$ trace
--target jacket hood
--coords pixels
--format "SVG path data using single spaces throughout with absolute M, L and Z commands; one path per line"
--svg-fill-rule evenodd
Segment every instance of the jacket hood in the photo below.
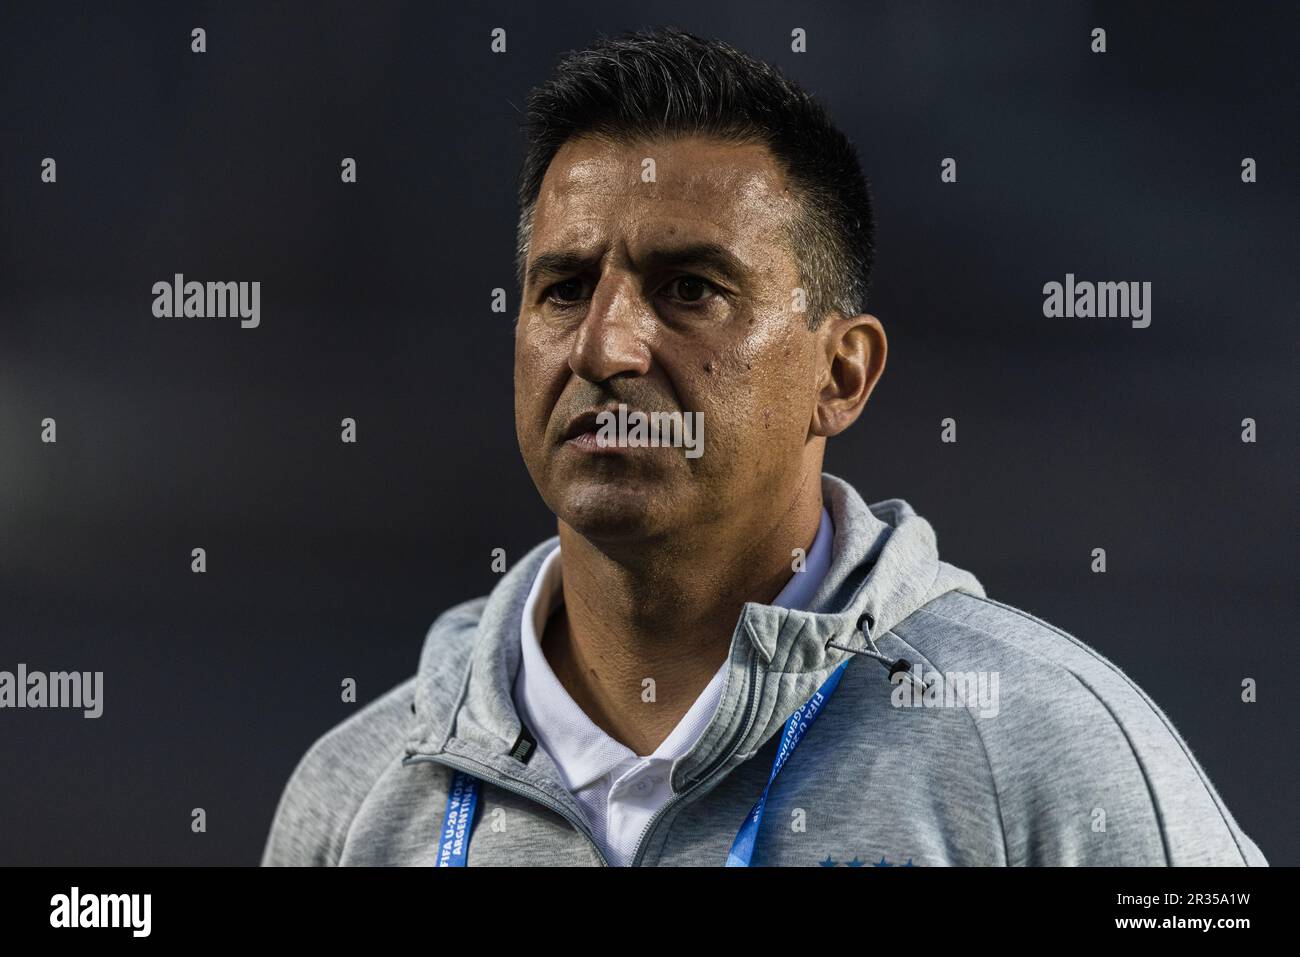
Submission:
M 871 648 L 858 626 L 861 620 L 874 641 L 920 607 L 951 590 L 984 597 L 984 589 L 972 574 L 939 560 L 934 529 L 902 499 L 889 499 L 868 506 L 850 484 L 828 473 L 822 473 L 823 502 L 834 525 L 831 564 L 807 611 L 745 602 L 732 637 L 727 676 L 719 704 L 696 744 L 673 765 L 672 785 L 675 791 L 719 774 L 754 755 L 847 656 Z M 520 741 L 522 728 L 511 694 L 521 655 L 522 609 L 542 559 L 559 543 L 557 535 L 536 546 L 509 570 L 489 595 L 452 608 L 434 623 L 425 641 L 416 678 L 413 728 L 407 749 L 409 754 L 443 755 L 467 760 L 480 770 L 537 787 L 576 812 L 578 807 L 564 790 L 554 765 L 540 749 L 525 762 L 511 755 Z M 889 692 L 887 671 L 879 668 L 883 694 Z

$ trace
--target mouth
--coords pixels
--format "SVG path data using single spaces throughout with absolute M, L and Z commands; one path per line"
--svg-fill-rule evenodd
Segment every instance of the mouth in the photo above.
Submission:
M 588 410 L 572 418 L 561 435 L 559 444 L 587 453 L 611 455 L 626 454 L 630 449 L 615 444 L 601 445 L 596 438 L 600 425 L 598 418 L 602 413 L 617 414 L 617 408 Z

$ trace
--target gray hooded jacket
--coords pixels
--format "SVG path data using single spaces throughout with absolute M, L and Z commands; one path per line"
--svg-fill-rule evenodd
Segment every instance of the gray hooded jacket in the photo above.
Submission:
M 939 560 L 934 531 L 904 500 L 893 499 L 867 506 L 850 484 L 824 473 L 823 498 L 834 524 L 833 562 L 807 612 L 746 602 L 734 632 L 722 698 L 697 743 L 671 766 L 672 798 L 645 827 L 633 866 L 722 866 L 738 829 L 766 784 L 785 721 L 848 655 L 853 657 L 836 690 L 771 787 L 752 865 L 1267 865 L 1264 856 L 1236 822 L 1172 722 L 1122 670 L 1077 639 L 1023 611 L 988 598 L 974 575 Z M 518 759 L 521 724 L 511 694 L 521 655 L 521 612 L 537 569 L 558 539 L 551 538 L 520 560 L 488 595 L 454 607 L 433 622 L 415 675 L 317 739 L 296 766 L 278 804 L 262 859 L 264 865 L 433 865 L 454 768 L 483 781 L 468 852 L 468 865 L 606 865 L 550 758 L 541 747 Z M 906 658 L 930 692 L 868 655 L 868 635 L 887 659 Z

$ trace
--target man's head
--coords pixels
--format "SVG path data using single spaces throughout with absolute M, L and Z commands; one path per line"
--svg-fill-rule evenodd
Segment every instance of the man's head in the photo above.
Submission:
M 530 96 L 528 107 L 529 148 L 520 179 L 518 257 L 521 303 L 516 332 L 516 425 L 521 451 L 543 498 L 562 521 L 593 541 L 636 542 L 717 526 L 758 534 L 801 494 L 817 494 L 824 441 L 854 422 L 884 367 L 885 341 L 877 319 L 863 314 L 870 275 L 873 221 L 868 189 L 852 146 L 811 98 L 773 68 L 722 44 L 667 30 L 609 40 L 563 58 L 553 77 Z M 704 426 L 703 455 L 688 459 L 679 448 L 594 449 L 568 440 L 576 416 L 621 404 L 640 412 L 701 412 Z

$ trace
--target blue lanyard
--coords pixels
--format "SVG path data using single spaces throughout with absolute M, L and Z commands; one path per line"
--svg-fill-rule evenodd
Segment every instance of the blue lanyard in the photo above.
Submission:
M 439 837 L 439 842 L 434 867 L 466 867 L 470 834 L 479 791 L 478 780 L 458 770 L 452 780 L 444 822 Z
M 788 759 L 823 709 L 826 702 L 835 689 L 850 658 L 844 662 L 828 677 L 815 694 L 787 719 L 780 744 L 771 769 L 767 783 L 762 793 L 742 824 L 734 840 L 726 862 L 726 867 L 749 867 L 753 855 L 758 832 L 771 786 Z
M 725 867 L 749 867 L 752 858 L 759 829 L 772 784 L 835 690 L 849 659 L 836 668 L 811 698 L 787 719 L 766 786 L 736 834 Z M 469 841 L 478 796 L 479 780 L 461 770 L 453 775 L 444 822 L 439 835 L 435 866 L 466 867 Z

